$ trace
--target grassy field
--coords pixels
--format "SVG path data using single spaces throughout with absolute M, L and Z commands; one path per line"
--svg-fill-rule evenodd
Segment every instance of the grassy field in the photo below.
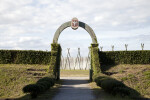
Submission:
M 34 83 L 39 79 L 43 77 L 44 77 L 47 72 L 49 66 L 47 65 L 38 65 L 32 64 L 34 65 L 14 64 L 0 64 L 0 98 L 20 98 L 21 100 L 28 99 L 31 97 L 22 92 L 22 88 L 26 85 L 29 84 Z M 59 74 L 63 77 L 74 76 L 88 76 L 89 72 L 88 70 L 81 70 L 83 71 L 77 70 L 70 70 L 72 71 L 66 70 L 61 70 L 61 74 Z M 41 98 L 49 98 L 53 97 L 51 95 L 55 93 L 56 89 L 50 89 L 44 94 L 39 96 L 39 100 Z M 60 85 L 59 81 L 54 87 L 55 88 L 59 86 Z
M 46 65 L 31 65 L 13 64 L 0 64 L 0 99 L 3 98 L 19 98 L 19 100 L 23 100 L 27 99 L 29 100 L 29 95 L 27 95 L 22 92 L 22 88 L 26 85 L 32 83 L 34 83 L 39 79 L 43 77 L 44 77 L 47 72 L 48 66 Z M 118 65 L 114 66 L 107 66 L 110 67 L 109 70 L 105 71 L 107 75 L 108 75 L 116 79 L 121 81 L 131 88 L 133 88 L 142 94 L 142 96 L 149 98 L 150 98 L 150 65 Z M 96 100 L 102 100 L 98 98 L 102 98 L 105 100 L 125 100 L 118 97 L 114 97 L 109 94 L 105 92 L 99 87 L 96 86 L 95 82 L 91 82 L 93 83 L 90 83 L 91 87 L 94 91 L 94 93 L 98 99 Z M 87 70 L 61 70 L 60 75 L 62 77 L 67 77 L 71 76 L 80 77 L 88 77 L 89 75 L 89 71 Z M 43 98 L 51 100 L 50 98 L 52 98 L 57 92 L 57 87 L 61 86 L 59 81 L 54 87 L 50 89 L 46 92 L 38 97 L 37 100 L 42 100 Z
M 63 77 L 72 77 L 70 76 L 79 77 L 88 77 L 89 75 L 89 70 L 61 70 L 60 72 L 60 76 Z
M 126 85 L 134 89 L 140 93 L 143 97 L 150 98 L 150 65 L 138 65 L 120 64 L 122 65 L 111 66 L 109 70 L 106 71 L 106 74 L 116 79 L 121 81 Z
M 23 87 L 28 84 L 34 83 L 39 79 L 43 77 L 44 77 L 47 72 L 48 66 L 44 65 L 29 65 L 13 64 L 0 64 L 0 98 L 20 98 L 24 99 L 29 98 L 29 96 L 25 96 L 27 95 L 23 93 L 22 90 Z
M 150 65 L 134 65 L 124 64 L 120 64 L 122 65 L 118 65 L 102 66 L 106 68 L 103 69 L 107 69 L 109 70 L 105 70 L 105 74 L 123 82 L 125 85 L 134 89 L 139 92 L 142 96 L 146 98 L 150 98 Z M 97 99 L 95 100 L 102 100 L 100 99 L 107 100 L 131 100 L 128 98 L 122 98 L 118 96 L 113 96 L 105 92 L 104 90 L 97 86 L 95 82 L 91 82 L 90 85 L 93 90 L 95 95 Z

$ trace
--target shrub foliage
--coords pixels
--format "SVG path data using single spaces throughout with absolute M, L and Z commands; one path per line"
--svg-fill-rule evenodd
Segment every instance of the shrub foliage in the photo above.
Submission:
M 61 48 L 60 44 L 54 43 L 52 43 L 51 46 L 51 56 L 49 69 L 49 73 L 53 74 L 55 76 L 55 80 L 56 78 L 58 80 L 60 77 L 60 68 L 61 54 Z
M 54 77 L 50 76 L 49 76 L 42 78 L 37 81 L 36 84 L 31 84 L 27 85 L 23 88 L 23 92 L 26 93 L 30 93 L 32 98 L 36 98 L 38 94 L 39 94 L 46 91 L 47 90 L 54 85 L 55 81 Z
M 99 51 L 99 53 L 100 63 L 103 64 L 107 65 L 112 64 L 150 64 L 150 50 L 143 50 L 141 51 L 115 51 L 103 52 Z
M 99 58 L 99 51 L 98 44 L 91 44 L 91 67 L 93 71 L 93 75 L 97 75 L 96 74 L 101 72 Z
M 50 52 L 42 51 L 25 50 L 24 50 L 0 50 L 0 64 L 49 64 L 50 62 L 50 58 L 51 54 Z
M 128 87 L 120 81 L 117 80 L 108 76 L 102 74 L 94 76 L 94 81 L 96 82 L 97 86 L 99 86 L 107 92 L 112 94 L 115 95 L 119 95 L 123 97 L 126 96 L 133 98 L 138 98 L 140 95 L 138 92 Z

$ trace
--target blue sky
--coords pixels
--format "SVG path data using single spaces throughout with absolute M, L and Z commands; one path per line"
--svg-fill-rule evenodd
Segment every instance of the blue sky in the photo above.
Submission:
M 141 50 L 141 43 L 145 44 L 144 50 L 150 50 L 150 0 L 81 0 L 22 0 L 0 0 L 0 49 L 4 49 L 27 50 L 46 50 L 50 51 L 50 44 L 52 43 L 54 34 L 58 27 L 65 22 L 70 21 L 73 17 L 77 17 L 81 21 L 86 23 L 93 28 L 98 40 L 100 46 L 103 46 L 103 51 L 111 51 L 111 45 L 114 45 L 114 50 L 125 50 L 124 44 L 128 44 L 128 50 Z M 63 50 L 63 55 L 66 56 L 66 49 L 69 48 L 72 56 L 77 56 L 77 48 L 80 47 L 82 56 L 86 56 L 88 53 L 88 48 L 92 42 L 90 36 L 84 29 L 80 28 L 76 30 L 72 30 L 71 28 L 66 28 L 61 34 L 58 41 L 61 45 Z

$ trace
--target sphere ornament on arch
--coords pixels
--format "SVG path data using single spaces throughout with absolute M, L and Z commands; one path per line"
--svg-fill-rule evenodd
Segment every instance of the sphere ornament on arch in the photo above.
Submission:
M 60 35 L 63 30 L 69 27 L 70 27 L 74 30 L 75 30 L 79 29 L 77 28 L 80 27 L 86 30 L 90 35 L 92 39 L 92 43 L 95 44 L 97 44 L 97 39 L 95 34 L 93 30 L 90 26 L 85 23 L 80 21 L 76 18 L 71 19 L 73 20 L 63 23 L 56 31 L 53 39 L 53 43 L 57 43 Z

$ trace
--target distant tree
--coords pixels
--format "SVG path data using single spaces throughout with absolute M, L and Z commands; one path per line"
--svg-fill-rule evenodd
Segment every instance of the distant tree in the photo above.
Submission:
M 141 47 L 143 51 L 144 49 L 144 43 L 141 43 Z
M 70 52 L 70 48 L 67 48 L 68 54 L 67 53 L 68 57 L 71 57 Z
M 114 51 L 114 45 L 110 46 L 112 47 L 112 51 Z
M 102 51 L 103 47 L 104 46 L 100 46 L 100 50 Z
M 70 63 L 70 59 L 71 57 L 70 52 L 70 48 L 67 48 L 67 49 L 68 52 L 67 57 L 65 65 L 65 69 L 68 63 L 69 66 L 70 71 L 71 70 Z
M 125 44 L 126 52 L 127 50 L 128 44 Z

